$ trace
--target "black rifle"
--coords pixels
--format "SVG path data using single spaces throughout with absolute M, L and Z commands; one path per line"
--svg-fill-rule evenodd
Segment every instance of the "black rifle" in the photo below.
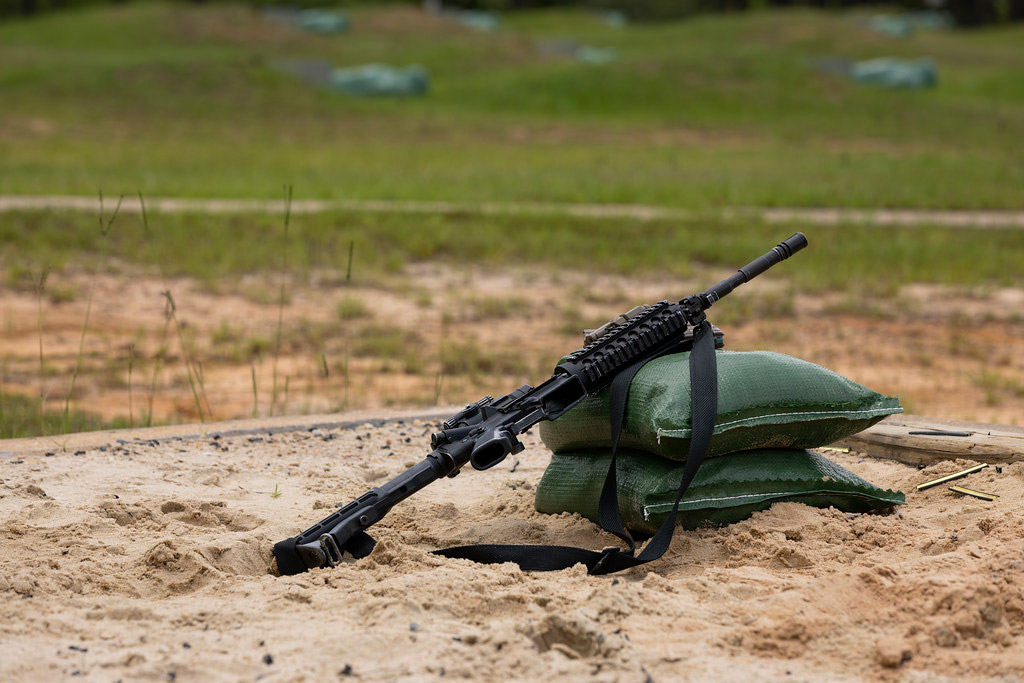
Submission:
M 535 388 L 527 384 L 498 399 L 487 397 L 467 406 L 444 423 L 441 431 L 431 435 L 432 450 L 423 460 L 394 479 L 362 495 L 297 536 L 276 543 L 273 550 L 280 573 L 288 575 L 340 563 L 346 553 L 356 559 L 369 555 L 376 542 L 364 531 L 383 518 L 392 507 L 441 477 L 453 477 L 468 463 L 478 470 L 486 470 L 524 448 L 517 436 L 542 420 L 555 420 L 589 396 L 608 386 L 620 370 L 677 348 L 706 318 L 704 311 L 733 290 L 805 247 L 808 240 L 799 232 L 706 291 L 675 302 L 661 301 L 635 317 L 608 330 L 605 334 L 559 363 L 550 378 Z

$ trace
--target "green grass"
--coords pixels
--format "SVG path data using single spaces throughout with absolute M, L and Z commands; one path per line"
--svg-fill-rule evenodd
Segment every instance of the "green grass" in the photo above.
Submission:
M 358 296 L 345 295 L 338 301 L 337 308 L 338 317 L 342 320 L 347 320 L 364 317 L 369 314 L 369 310 L 364 300 Z
M 127 428 L 129 420 L 123 418 L 110 421 L 106 421 L 94 415 L 76 410 L 69 411 L 48 409 L 40 414 L 38 398 L 31 398 L 19 394 L 0 392 L 0 439 L 31 437 L 89 431 Z
M 414 262 L 446 262 L 452 267 L 536 265 L 550 271 L 577 269 L 632 275 L 684 276 L 723 277 L 799 229 L 806 233 L 812 246 L 772 276 L 786 278 L 805 291 L 847 291 L 853 296 L 890 294 L 903 283 L 931 283 L 966 286 L 1019 284 L 1021 257 L 1024 252 L 1024 230 L 968 230 L 939 227 L 795 226 L 713 218 L 680 220 L 594 219 L 544 216 L 432 215 L 339 213 L 295 216 L 290 226 L 287 261 L 291 273 L 301 279 L 319 268 L 345 272 L 350 242 L 354 242 L 359 280 L 386 278 Z M 107 237 L 102 237 L 91 214 L 65 211 L 9 212 L 0 226 L 0 262 L 11 271 L 38 271 L 42 263 L 59 268 L 89 263 L 102 248 L 112 263 L 140 266 L 165 275 L 194 277 L 217 286 L 241 274 L 279 271 L 282 255 L 280 216 L 268 215 L 213 216 L 197 214 L 150 214 L 148 235 L 125 214 Z M 496 303 L 470 297 L 465 303 L 467 316 L 495 317 L 524 314 L 513 300 L 507 312 Z
M 51 193 L 170 196 L 279 197 L 282 184 L 292 183 L 302 197 L 633 202 L 704 208 L 736 204 L 1024 208 L 1024 158 L 1015 142 L 1024 138 L 1024 62 L 1019 58 L 1024 27 L 933 33 L 897 40 L 872 33 L 845 14 L 783 11 L 700 18 L 689 21 L 613 29 L 583 12 L 536 12 L 506 17 L 501 31 L 485 35 L 422 16 L 412 7 L 355 10 L 352 31 L 340 36 L 312 36 L 267 20 L 241 5 L 188 6 L 153 3 L 98 8 L 0 24 L 0 146 L 4 158 L 0 194 Z M 267 66 L 277 58 L 323 59 L 340 66 L 376 61 L 425 64 L 432 76 L 430 96 L 411 100 L 358 100 L 317 90 Z M 888 55 L 933 57 L 940 67 L 940 87 L 928 92 L 892 92 L 858 86 L 814 69 L 814 59 L 837 56 L 855 59 Z M 620 60 L 600 67 L 539 55 L 534 42 L 555 37 L 619 50 Z

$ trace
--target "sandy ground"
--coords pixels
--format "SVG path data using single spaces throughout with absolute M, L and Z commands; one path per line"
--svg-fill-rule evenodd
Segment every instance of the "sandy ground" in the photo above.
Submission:
M 825 455 L 878 485 L 906 491 L 908 503 L 896 513 L 874 517 L 781 503 L 729 528 L 679 532 L 663 560 L 614 576 L 590 577 L 579 567 L 554 573 L 524 573 L 513 565 L 483 566 L 431 556 L 431 549 L 472 542 L 558 543 L 601 549 L 612 540 L 579 516 L 543 516 L 533 509 L 533 491 L 550 455 L 533 434 L 525 451 L 486 473 L 469 472 L 433 485 L 397 507 L 375 528 L 379 546 L 365 560 L 289 578 L 272 573 L 271 545 L 329 514 L 334 504 L 357 496 L 423 457 L 432 423 L 409 418 L 392 422 L 277 433 L 231 431 L 227 425 L 191 438 L 83 440 L 72 436 L 63 451 L 38 444 L 0 457 L 0 679 L 18 681 L 78 678 L 97 680 L 436 680 L 440 679 L 638 681 L 705 680 L 1020 680 L 1024 675 L 1024 463 L 989 468 L 967 480 L 973 487 L 1001 495 L 996 503 L 964 498 L 941 487 L 918 493 L 913 485 L 968 465 L 967 461 L 941 463 L 924 469 L 833 451 Z

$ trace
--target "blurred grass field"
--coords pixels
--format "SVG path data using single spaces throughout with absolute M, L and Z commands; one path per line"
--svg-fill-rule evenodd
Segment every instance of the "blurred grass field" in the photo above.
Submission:
M 290 275 L 307 284 L 315 271 L 346 271 L 350 248 L 354 251 L 359 278 L 379 281 L 420 263 L 447 263 L 455 271 L 470 267 L 498 268 L 529 264 L 553 271 L 580 270 L 618 275 L 678 279 L 692 277 L 695 266 L 730 268 L 744 264 L 799 228 L 809 235 L 815 245 L 781 276 L 808 293 L 845 292 L 853 296 L 892 295 L 904 284 L 1007 287 L 1020 284 L 1024 229 L 979 230 L 930 226 L 877 226 L 854 224 L 831 226 L 768 224 L 761 221 L 704 217 L 685 219 L 584 218 L 565 216 L 433 214 L 335 212 L 292 217 L 288 232 L 283 229 L 284 202 L 281 215 L 175 213 L 151 214 L 148 231 L 137 214 L 122 214 L 105 236 L 98 227 L 97 216 L 81 212 L 43 210 L 8 212 L 0 226 L 0 257 L 7 266 L 7 286 L 30 290 L 42 263 L 58 269 L 105 261 L 105 269 L 132 266 L 149 274 L 196 279 L 212 289 L 251 273 L 280 271 L 284 263 Z M 116 200 L 106 198 L 108 220 Z M 137 196 L 123 201 L 138 203 Z
M 287 182 L 303 197 L 626 202 L 702 208 L 741 205 L 970 208 L 1024 208 L 1024 160 L 1017 141 L 1024 138 L 1024 26 L 960 32 L 921 32 L 902 40 L 872 32 L 849 14 L 792 10 L 705 17 L 681 22 L 611 28 L 585 12 L 533 12 L 506 16 L 499 31 L 482 34 L 405 6 L 354 10 L 348 34 L 313 36 L 243 6 L 152 3 L 67 12 L 0 24 L 0 147 L 4 150 L 0 194 L 135 194 L 210 197 L 275 197 Z M 318 59 L 342 67 L 371 62 L 424 65 L 431 73 L 431 92 L 425 98 L 361 100 L 316 89 L 269 66 L 276 59 Z M 933 57 L 940 71 L 940 87 L 929 91 L 888 91 L 857 85 L 814 66 L 821 59 L 888 56 Z M 601 66 L 540 53 L 537 42 L 556 38 L 618 51 L 618 60 Z
M 1010 421 L 1024 408 L 1024 353 L 1019 353 L 1024 230 L 966 230 L 933 226 L 789 225 L 728 217 L 722 208 L 738 206 L 789 206 L 1024 209 L 1024 92 L 1023 27 L 917 34 L 904 40 L 872 33 L 855 15 L 802 10 L 758 12 L 612 29 L 587 12 L 548 11 L 506 15 L 499 31 L 483 34 L 405 6 L 353 9 L 350 33 L 312 36 L 241 5 L 142 3 L 67 12 L 0 24 L 0 195 L 104 195 L 104 215 L 67 209 L 0 212 L 0 258 L 4 327 L 0 335 L 0 436 L 51 435 L 78 429 L 368 407 L 452 404 L 545 377 L 558 357 L 578 343 L 578 332 L 642 301 L 684 295 L 711 283 L 801 228 L 813 247 L 720 307 L 713 320 L 729 327 L 732 348 L 766 347 L 804 357 L 901 397 L 908 409 L 941 416 Z M 280 214 L 148 213 L 113 213 L 119 195 L 132 204 L 141 196 L 280 198 L 286 185 L 299 197 L 522 202 L 640 203 L 694 210 L 693 218 L 644 220 L 626 217 L 336 211 L 283 218 Z M 355 99 L 309 86 L 270 67 L 278 59 L 316 59 L 337 65 L 422 63 L 432 75 L 428 97 Z M 815 66 L 820 60 L 931 56 L 940 68 L 940 86 L 930 91 L 885 91 L 857 85 Z M 617 50 L 618 60 L 600 66 L 543 54 L 537 43 L 554 39 Z

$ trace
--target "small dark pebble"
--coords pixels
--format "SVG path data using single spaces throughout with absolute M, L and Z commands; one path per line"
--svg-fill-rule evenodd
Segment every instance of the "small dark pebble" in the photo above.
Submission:
M 362 441 L 362 437 L 360 435 L 356 435 L 355 439 L 359 441 Z
M 263 640 L 261 640 L 258 645 L 258 647 L 262 647 L 261 648 L 265 646 L 265 641 Z
M 998 466 L 995 468 L 997 473 L 1000 474 L 1002 473 L 1002 467 L 1000 466 Z
M 269 666 L 273 664 L 273 658 L 269 653 L 264 655 L 262 659 L 265 664 Z
M 78 676 L 82 675 L 82 672 L 79 670 L 75 670 L 70 674 L 73 676 Z
M 125 445 L 129 443 L 127 440 L 122 439 L 118 439 L 116 440 L 118 444 Z
M 619 584 L 621 582 L 617 579 L 613 579 L 612 584 L 610 585 L 614 586 Z
M 250 437 L 246 440 L 251 443 L 260 442 L 264 441 L 262 437 Z
M 407 437 L 404 439 L 405 443 L 409 443 L 411 442 L 411 438 L 409 437 Z
M 88 651 L 88 648 L 84 648 L 79 646 L 74 645 L 70 645 L 67 649 L 78 652 L 83 652 L 83 653 Z
M 446 674 L 446 669 L 443 667 L 442 667 L 439 672 L 439 676 L 444 677 Z
M 922 470 L 925 469 L 926 465 L 924 464 L 918 464 L 917 467 L 918 470 Z
M 339 675 L 345 676 L 349 676 L 353 674 L 353 669 L 350 664 L 346 664 L 339 672 Z
M 462 642 L 462 638 L 457 636 L 453 636 L 452 639 L 455 642 Z
M 74 452 L 74 455 L 85 455 L 86 453 L 87 452 L 83 450 L 79 450 Z
M 221 439 L 221 435 L 217 434 L 218 435 L 215 435 L 211 438 L 215 441 L 219 441 Z
M 170 670 L 167 674 L 170 681 L 172 681 L 176 680 L 176 672 Z
M 413 632 L 419 631 L 420 627 L 417 623 L 410 623 L 409 626 L 409 630 Z
M 11 464 L 23 464 L 24 462 L 24 460 L 15 460 L 11 461 Z
M 47 452 L 43 455 L 45 455 L 45 457 L 52 457 L 56 454 L 52 452 Z
M 99 449 L 101 452 L 105 452 L 107 451 L 107 447 L 105 446 L 100 446 Z
M 186 649 L 191 649 L 191 647 L 190 643 L 186 642 L 185 641 L 182 645 L 183 648 Z

